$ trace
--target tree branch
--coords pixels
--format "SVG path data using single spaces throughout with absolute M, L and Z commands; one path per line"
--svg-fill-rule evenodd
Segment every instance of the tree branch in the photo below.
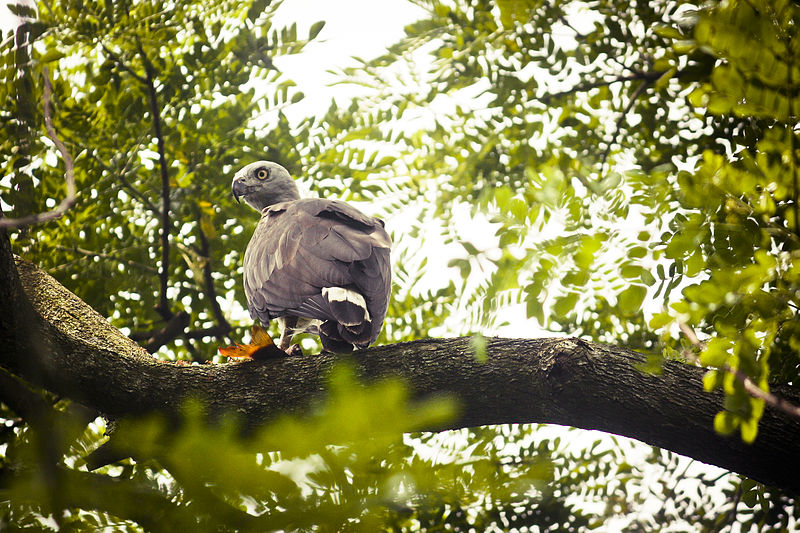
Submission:
M 212 274 L 210 248 L 208 239 L 202 228 L 202 224 L 199 221 L 197 227 L 199 234 L 201 246 L 200 253 L 204 260 L 202 269 L 206 295 L 212 310 L 213 315 L 217 323 L 217 330 L 221 332 L 218 336 L 219 340 L 232 329 L 225 317 L 219 304 Z
M 88 250 L 82 248 L 77 246 L 69 247 L 56 244 L 55 249 L 77 253 L 92 258 L 97 257 L 102 259 L 114 261 L 140 269 L 152 274 L 157 274 L 158 270 L 151 266 L 127 259 L 119 257 L 114 254 L 110 254 Z
M 723 437 L 713 431 L 713 419 L 724 401 L 722 392 L 703 393 L 701 368 L 666 360 L 662 375 L 654 376 L 637 370 L 647 357 L 625 349 L 568 338 L 542 339 L 489 339 L 486 362 L 476 360 L 470 338 L 428 340 L 371 348 L 348 356 L 322 355 L 225 364 L 183 366 L 156 361 L 58 283 L 31 263 L 17 260 L 20 278 L 35 311 L 35 338 L 27 337 L 0 329 L 0 366 L 48 389 L 118 417 L 156 412 L 176 417 L 185 398 L 202 398 L 213 416 L 236 411 L 251 430 L 283 413 L 307 411 L 325 392 L 328 369 L 343 359 L 354 364 L 366 381 L 393 376 L 405 379 L 415 400 L 448 394 L 460 402 L 461 412 L 446 428 L 512 423 L 556 423 L 624 435 L 695 458 L 792 491 L 800 491 L 800 424 L 768 409 L 763 416 L 755 443 L 745 445 L 738 437 Z M 31 342 L 43 342 L 48 348 L 48 358 L 31 367 L 28 355 Z M 776 390 L 789 399 L 798 395 L 789 388 Z
M 53 210 L 12 219 L 6 218 L 0 218 L 0 228 L 14 228 L 41 223 L 57 219 L 64 215 L 74 204 L 76 200 L 76 192 L 74 176 L 74 167 L 73 160 L 66 147 L 59 137 L 52 123 L 51 97 L 52 89 L 48 69 L 43 67 L 43 104 L 44 108 L 43 112 L 46 131 L 48 137 L 55 145 L 61 154 L 65 165 L 66 196 Z
M 598 80 L 580 83 L 569 89 L 552 93 L 545 94 L 535 99 L 549 106 L 550 101 L 561 97 L 588 91 L 597 88 L 630 81 L 642 80 L 651 83 L 664 74 L 664 71 L 654 71 L 650 72 L 635 72 L 629 75 L 620 75 L 609 80 Z M 681 72 L 677 72 L 675 76 L 679 76 Z
M 165 342 L 169 342 L 182 334 L 184 336 L 189 339 L 201 339 L 207 337 L 217 337 L 226 335 L 232 328 L 227 328 L 217 325 L 210 327 L 180 332 L 174 337 Z M 136 342 L 147 341 L 158 334 L 163 328 L 131 332 L 128 337 Z
M 180 336 L 188 326 L 190 321 L 190 317 L 188 313 L 184 311 L 180 311 L 169 319 L 164 327 L 153 334 L 148 340 L 144 347 L 149 353 L 154 353 L 161 347 Z
M 105 44 L 101 42 L 100 45 L 107 55 L 109 55 L 116 64 L 118 66 L 131 75 L 135 79 L 139 82 L 146 86 L 148 85 L 148 79 L 142 76 L 136 72 L 130 67 L 116 54 L 107 48 Z
M 136 36 L 137 47 L 145 68 L 145 76 L 151 113 L 153 122 L 154 134 L 156 138 L 161 180 L 161 268 L 159 277 L 160 283 L 160 298 L 156 309 L 167 322 L 172 316 L 167 296 L 169 276 L 169 266 L 170 248 L 169 237 L 171 224 L 170 215 L 170 188 L 163 136 L 161 126 L 161 118 L 155 85 L 155 74 L 153 66 L 142 47 L 140 39 Z

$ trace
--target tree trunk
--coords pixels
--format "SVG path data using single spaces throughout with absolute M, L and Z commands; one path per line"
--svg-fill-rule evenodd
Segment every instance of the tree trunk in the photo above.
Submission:
M 0 271 L 0 308 L 11 310 L 11 315 L 0 318 L 0 366 L 25 379 L 116 418 L 158 411 L 175 417 L 183 400 L 189 397 L 204 399 L 212 413 L 238 412 L 252 429 L 285 411 L 302 412 L 324 393 L 327 372 L 336 361 L 351 360 L 366 381 L 391 376 L 403 378 L 417 400 L 441 394 L 457 398 L 461 414 L 447 426 L 452 428 L 509 423 L 552 423 L 625 435 L 795 492 L 800 492 L 800 423 L 767 409 L 754 444 L 744 444 L 737 435 L 724 437 L 714 433 L 712 421 L 722 404 L 722 393 L 705 394 L 701 382 L 704 369 L 667 360 L 659 377 L 637 370 L 646 357 L 625 349 L 568 338 L 488 340 L 485 362 L 476 358 L 470 338 L 432 339 L 370 348 L 348 356 L 318 355 L 275 360 L 186 366 L 156 361 L 60 284 L 29 262 L 16 259 L 19 284 L 11 266 L 7 240 L 0 238 Z M 798 396 L 789 389 L 773 391 L 795 401 Z

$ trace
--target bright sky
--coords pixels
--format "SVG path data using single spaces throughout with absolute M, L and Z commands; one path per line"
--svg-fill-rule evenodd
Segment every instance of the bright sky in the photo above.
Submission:
M 288 0 L 281 5 L 273 19 L 275 27 L 288 26 L 296 22 L 298 27 L 298 36 L 307 36 L 310 26 L 320 20 L 326 20 L 326 25 L 316 39 L 305 48 L 302 54 L 280 57 L 275 60 L 275 65 L 291 79 L 297 82 L 306 97 L 293 112 L 312 113 L 322 112 L 328 108 L 332 97 L 343 106 L 357 91 L 356 87 L 344 85 L 328 86 L 337 78 L 326 71 L 354 66 L 353 56 L 371 59 L 383 53 L 386 47 L 401 39 L 404 26 L 420 18 L 425 11 L 405 0 Z

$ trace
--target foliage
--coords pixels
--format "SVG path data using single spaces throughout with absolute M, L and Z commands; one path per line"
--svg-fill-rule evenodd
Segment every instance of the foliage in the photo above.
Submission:
M 682 2 L 414 0 L 426 12 L 386 54 L 340 73 L 342 82 L 366 84 L 373 94 L 291 125 L 282 111 L 304 95 L 274 67 L 273 58 L 298 52 L 323 29 L 314 23 L 307 37 L 271 24 L 278 2 L 77 2 L 41 4 L 37 18 L 23 28 L 30 47 L 3 41 L 0 149 L 2 207 L 10 217 L 45 211 L 63 198 L 63 165 L 41 125 L 42 76 L 46 66 L 54 85 L 54 123 L 75 159 L 79 197 L 68 217 L 13 233 L 15 251 L 40 264 L 112 322 L 143 341 L 185 311 L 189 328 L 158 352 L 164 358 L 207 360 L 221 341 L 240 340 L 249 322 L 236 302 L 244 301 L 237 267 L 257 217 L 231 202 L 229 177 L 244 160 L 268 158 L 284 164 L 315 194 L 368 202 L 395 227 L 394 293 L 381 342 L 409 340 L 436 332 L 494 334 L 515 311 L 526 325 L 625 345 L 658 356 L 694 360 L 709 368 L 705 388 L 723 387 L 727 398 L 714 427 L 754 440 L 764 402 L 749 395 L 732 369 L 767 391 L 772 383 L 798 383 L 800 335 L 796 317 L 800 279 L 797 156 L 799 8 L 787 1 Z M 95 422 L 77 439 L 72 416 L 60 415 L 61 441 L 1 405 L 0 525 L 39 528 L 53 520 L 63 528 L 158 529 L 503 530 L 528 527 L 552 530 L 681 528 L 787 530 L 798 523 L 794 499 L 748 480 L 710 476 L 667 452 L 655 450 L 640 464 L 627 463 L 625 443 L 609 437 L 580 447 L 537 426 L 474 428 L 443 437 L 427 434 L 400 437 L 429 417 L 445 416 L 440 406 L 411 408 L 397 383 L 362 389 L 345 374 L 333 376 L 330 402 L 310 417 L 283 419 L 243 442 L 232 423 L 209 429 L 197 414 L 173 434 L 155 420 L 121 422 L 119 433 L 137 436 L 131 447 L 145 458 L 89 473 L 82 470 L 84 458 L 102 440 L 103 425 Z M 444 281 L 433 250 L 441 250 L 450 262 Z M 44 450 L 47 434 L 58 449 Z M 49 458 L 55 469 L 35 468 Z
M 366 388 L 360 386 L 345 366 L 332 372 L 329 399 L 307 418 L 285 416 L 243 440 L 232 417 L 207 427 L 201 404 L 186 405 L 187 417 L 177 431 L 167 421 L 156 418 L 122 421 L 112 436 L 116 445 L 135 451 L 133 455 L 158 459 L 102 468 L 95 475 L 61 467 L 52 475 L 61 477 L 62 494 L 53 494 L 47 479 L 37 469 L 15 469 L 20 463 L 38 455 L 39 439 L 48 435 L 22 427 L 11 441 L 4 466 L 10 477 L 0 509 L 6 523 L 34 523 L 36 516 L 53 518 L 61 527 L 114 527 L 121 530 L 138 530 L 127 518 L 152 531 L 233 529 L 256 530 L 312 530 L 319 525 L 330 531 L 414 530 L 418 528 L 449 527 L 456 531 L 540 525 L 563 531 L 592 522 L 569 497 L 573 490 L 594 477 L 616 478 L 619 474 L 613 451 L 593 448 L 568 453 L 559 441 L 532 441 L 531 428 L 494 432 L 477 428 L 439 445 L 431 434 L 404 437 L 402 433 L 445 421 L 453 414 L 454 402 L 444 399 L 408 407 L 403 384 L 389 381 Z M 101 437 L 102 425 L 93 425 L 70 446 L 58 451 L 67 463 L 78 469 Z M 601 502 L 608 497 L 605 486 L 590 487 L 585 500 Z M 77 513 L 75 508 L 100 510 L 100 514 Z M 512 456 L 507 452 L 510 441 L 520 449 Z M 586 465 L 576 472 L 572 464 Z

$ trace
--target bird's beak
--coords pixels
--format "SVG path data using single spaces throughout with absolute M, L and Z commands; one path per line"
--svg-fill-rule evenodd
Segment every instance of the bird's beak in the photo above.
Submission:
M 234 178 L 232 186 L 232 196 L 236 199 L 237 203 L 240 203 L 240 197 L 244 194 L 245 190 L 244 179 L 237 174 Z

